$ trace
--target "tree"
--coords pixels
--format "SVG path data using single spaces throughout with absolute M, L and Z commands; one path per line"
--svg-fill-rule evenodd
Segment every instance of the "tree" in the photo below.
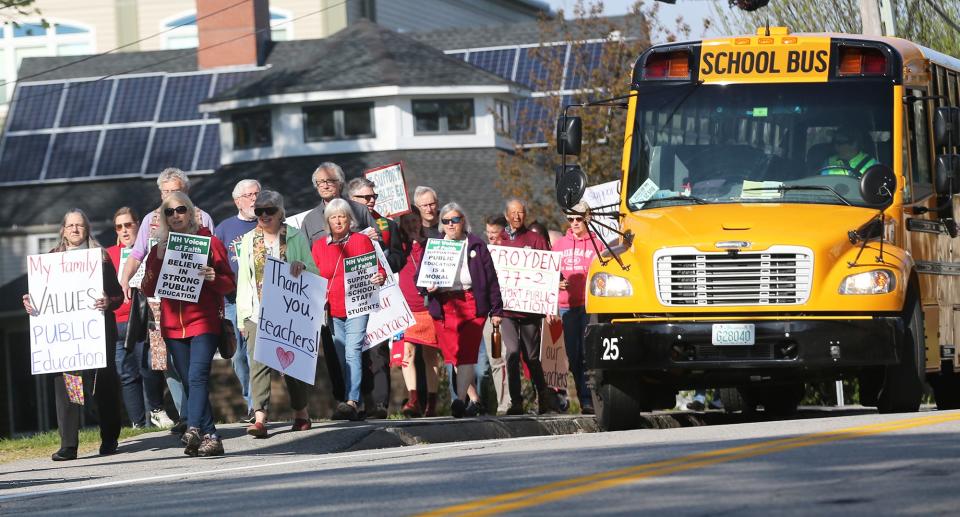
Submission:
M 556 148 L 555 123 L 565 103 L 578 103 L 622 96 L 629 94 L 632 66 L 639 55 L 652 41 L 672 41 L 689 36 L 691 29 L 681 18 L 675 19 L 675 28 L 668 28 L 658 21 L 659 5 L 654 2 L 648 7 L 643 1 L 635 2 L 629 14 L 621 17 L 604 17 L 602 0 L 579 0 L 573 8 L 574 17 L 568 21 L 561 10 L 555 18 L 540 20 L 540 45 L 529 53 L 540 65 L 531 72 L 530 85 L 536 94 L 519 114 L 518 121 L 533 121 L 517 130 L 518 137 L 513 154 L 503 156 L 497 161 L 501 179 L 498 185 L 504 196 L 526 199 L 532 218 L 557 228 L 563 217 L 557 207 L 554 194 L 554 167 L 560 163 Z M 619 179 L 626 113 L 624 108 L 579 108 L 570 113 L 583 117 L 583 147 L 579 160 L 592 185 Z M 556 43 L 571 42 L 567 72 L 574 75 L 573 89 L 563 90 L 565 47 Z
M 35 5 L 35 0 L 0 0 L 0 22 L 18 25 L 18 20 L 28 17 L 39 16 L 41 11 Z

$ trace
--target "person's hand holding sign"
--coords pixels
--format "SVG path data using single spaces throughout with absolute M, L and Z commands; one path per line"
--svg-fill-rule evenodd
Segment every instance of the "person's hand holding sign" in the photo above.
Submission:
M 37 310 L 33 307 L 30 294 L 24 294 L 22 298 L 24 308 L 29 315 L 35 316 L 39 314 Z
M 216 272 L 212 266 L 204 266 L 202 269 L 204 281 L 213 282 L 216 277 Z
M 370 278 L 370 282 L 376 285 L 381 286 L 385 283 L 386 275 L 378 271 L 377 273 L 373 274 Z
M 97 310 L 104 311 L 107 306 L 107 299 L 104 293 L 101 293 L 101 297 L 95 300 L 92 308 Z
M 292 277 L 297 278 L 305 269 L 305 264 L 299 261 L 295 261 L 290 263 L 290 273 Z

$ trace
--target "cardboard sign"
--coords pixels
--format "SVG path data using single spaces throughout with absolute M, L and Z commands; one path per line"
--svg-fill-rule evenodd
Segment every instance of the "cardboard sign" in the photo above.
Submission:
M 365 177 L 376 185 L 375 190 L 378 196 L 374 209 L 382 216 L 392 218 L 409 213 L 410 211 L 406 188 L 402 170 L 402 162 L 383 166 L 369 170 L 364 173 Z
M 34 313 L 30 315 L 31 373 L 35 375 L 40 374 L 103 368 L 107 366 L 104 313 L 93 306 L 103 295 L 102 249 L 96 248 L 28 256 L 28 289 Z
M 268 256 L 264 268 L 262 295 L 254 352 L 254 360 L 278 371 L 312 385 L 315 380 L 317 359 L 322 344 L 320 336 L 325 317 L 327 279 L 304 270 L 296 279 L 290 273 L 290 264 Z
M 345 297 L 347 318 L 362 316 L 378 309 L 379 305 L 378 298 L 379 286 L 370 282 L 370 277 L 377 272 L 377 259 L 375 251 L 354 257 L 348 257 L 343 260 Z
M 386 341 L 391 337 L 413 326 L 415 322 L 414 317 L 398 285 L 382 287 L 379 292 L 379 310 L 371 314 L 368 320 L 365 340 L 362 350 L 366 350 Z
M 591 207 L 591 211 L 608 212 L 615 212 L 619 210 L 618 206 L 607 206 L 613 204 L 619 205 L 620 199 L 620 181 L 617 180 L 586 188 L 582 199 Z M 604 226 L 594 225 L 589 229 L 596 232 L 604 242 L 610 242 L 616 240 L 620 235 Z M 598 222 L 615 229 L 619 229 L 619 221 L 617 217 L 591 215 L 592 220 Z M 605 208 L 596 208 L 606 206 Z
M 211 241 L 210 237 L 171 232 L 168 237 L 167 246 L 155 293 L 157 297 L 196 303 L 199 299 L 204 280 L 203 275 L 203 269 L 206 265 Z
M 561 319 L 551 323 L 544 319 L 542 328 L 541 337 L 540 359 L 547 385 L 553 388 L 568 390 L 568 379 L 569 363 L 566 355 L 563 334 L 563 324 Z
M 558 313 L 558 301 L 561 253 L 541 250 L 490 245 L 489 248 L 498 277 L 504 310 L 549 315 Z
M 461 258 L 466 247 L 467 240 L 428 239 L 421 265 L 417 283 L 417 287 L 451 287 L 459 273 Z
M 371 243 L 373 243 L 378 261 L 385 271 L 386 277 L 385 281 L 382 287 L 386 287 L 397 284 L 399 280 L 399 276 L 398 273 L 393 272 L 390 266 L 379 242 L 375 240 Z

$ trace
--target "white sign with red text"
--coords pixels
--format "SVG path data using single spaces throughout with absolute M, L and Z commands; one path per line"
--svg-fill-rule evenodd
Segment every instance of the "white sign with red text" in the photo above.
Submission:
M 558 314 L 558 300 L 561 253 L 541 250 L 490 245 L 489 248 L 498 277 L 504 310 L 549 315 Z

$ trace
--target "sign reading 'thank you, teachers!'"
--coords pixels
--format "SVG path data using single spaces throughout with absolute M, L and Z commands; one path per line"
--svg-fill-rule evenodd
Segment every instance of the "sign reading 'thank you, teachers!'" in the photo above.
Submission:
M 210 237 L 170 232 L 168 237 L 167 246 L 155 293 L 157 297 L 196 303 L 199 299 L 204 280 L 203 275 L 203 269 L 206 265 L 211 241 Z
M 103 297 L 102 249 L 96 248 L 28 256 L 28 288 L 33 311 L 30 315 L 31 374 L 39 374 L 102 368 L 107 367 L 104 313 L 95 307 L 96 301 Z
M 558 299 L 561 253 L 527 248 L 519 248 L 490 245 L 489 248 L 498 277 L 504 310 L 549 315 L 558 314 Z

